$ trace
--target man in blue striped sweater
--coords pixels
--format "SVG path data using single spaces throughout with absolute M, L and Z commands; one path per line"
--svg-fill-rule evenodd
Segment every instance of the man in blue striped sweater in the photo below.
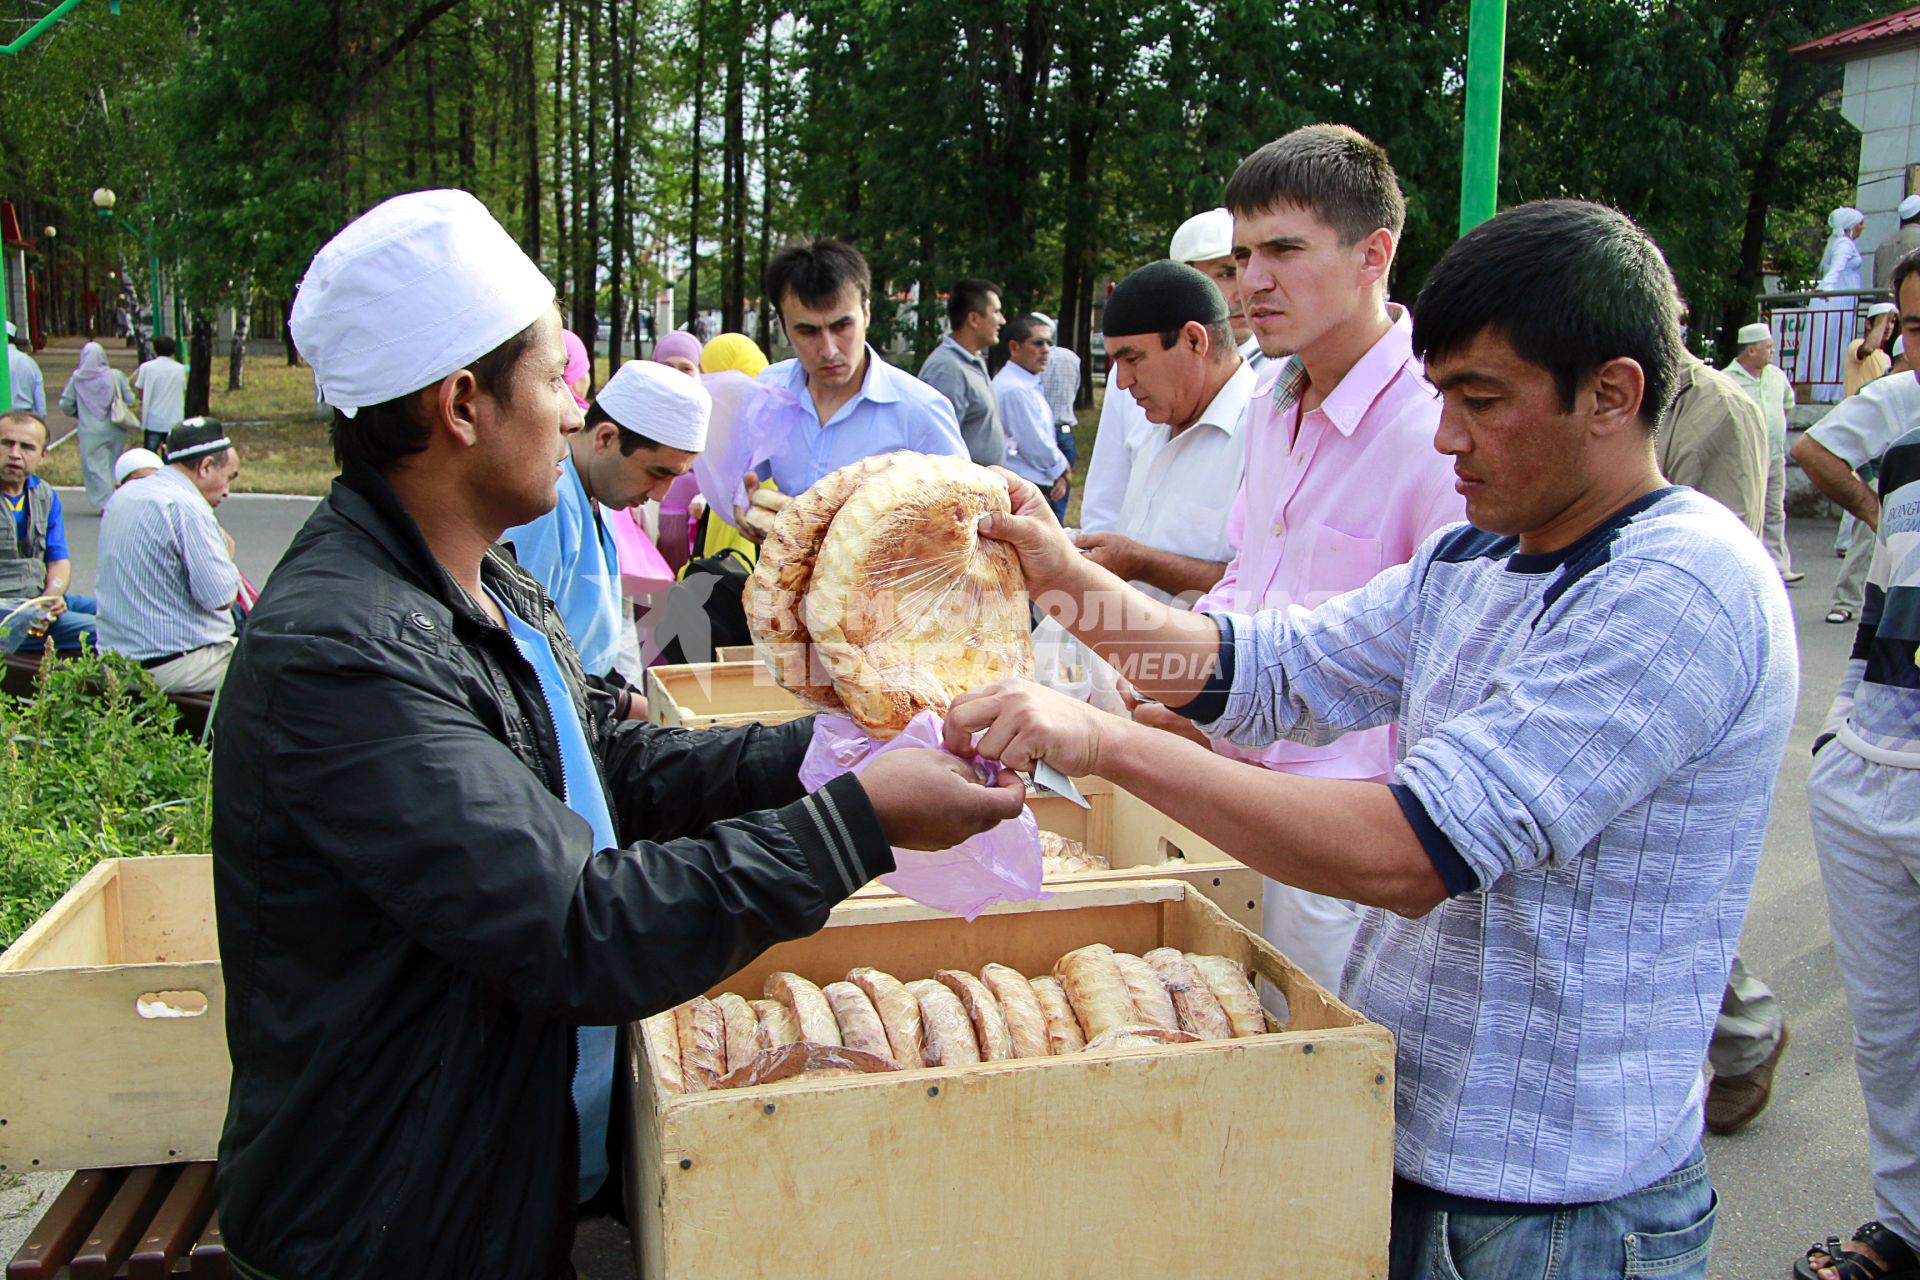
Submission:
M 1016 511 L 982 530 L 1017 547 L 1035 596 L 1145 692 L 1235 743 L 1326 742 L 1345 732 L 1397 723 L 1399 751 L 1391 785 L 1260 771 L 1020 682 L 957 698 L 947 735 L 1019 768 L 1036 760 L 1113 779 L 1276 879 L 1368 906 L 1343 978 L 1344 998 L 1397 1036 L 1396 1159 L 1390 1276 L 1703 1276 L 1717 1207 L 1701 1147 L 1704 1058 L 1748 900 L 1798 688 L 1795 635 L 1781 579 L 1751 533 L 1718 502 L 1664 481 L 1652 448 L 1682 360 L 1674 285 L 1658 249 L 1629 219 L 1598 205 L 1558 200 L 1513 208 L 1465 236 L 1436 265 L 1413 308 L 1413 345 L 1445 401 L 1435 447 L 1451 457 L 1471 523 L 1439 530 L 1406 563 L 1317 608 L 1195 616 L 1157 607 L 1073 553 L 1030 486 L 1014 483 Z

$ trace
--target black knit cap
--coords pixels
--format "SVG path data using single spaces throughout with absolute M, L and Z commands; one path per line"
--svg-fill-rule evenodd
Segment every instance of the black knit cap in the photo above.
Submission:
M 223 426 L 218 420 L 208 417 L 188 418 L 172 430 L 165 447 L 167 461 L 172 462 L 186 462 L 225 450 L 231 443 Z
M 1225 321 L 1229 316 L 1224 297 L 1209 278 L 1191 266 L 1170 260 L 1160 260 L 1142 267 L 1123 279 L 1108 298 L 1102 318 L 1102 334 L 1108 338 L 1175 331 L 1190 321 L 1210 325 Z

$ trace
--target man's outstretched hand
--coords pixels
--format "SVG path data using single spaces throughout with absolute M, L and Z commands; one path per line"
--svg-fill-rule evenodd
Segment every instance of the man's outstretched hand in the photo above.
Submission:
M 1003 771 L 995 784 L 984 783 L 966 761 L 932 749 L 899 749 L 879 756 L 858 776 L 892 847 L 922 850 L 945 850 L 1020 814 L 1025 802 L 1024 783 L 1013 771 Z

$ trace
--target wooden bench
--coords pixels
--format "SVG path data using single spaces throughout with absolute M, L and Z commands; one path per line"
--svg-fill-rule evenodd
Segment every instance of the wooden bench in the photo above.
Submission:
M 0 693 L 9 694 L 23 701 L 30 700 L 36 692 L 40 663 L 39 655 L 16 653 L 0 655 Z M 203 738 L 212 709 L 213 698 L 212 694 L 166 694 L 179 714 L 177 725 L 180 732 L 197 740 Z
M 76 1171 L 6 1268 L 6 1280 L 51 1280 L 60 1275 L 75 1280 L 153 1280 L 187 1276 L 192 1280 L 227 1280 L 231 1276 L 213 1203 L 214 1162 L 190 1163 Z

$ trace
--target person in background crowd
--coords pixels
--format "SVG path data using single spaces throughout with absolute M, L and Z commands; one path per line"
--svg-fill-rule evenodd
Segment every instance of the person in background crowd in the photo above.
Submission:
M 1804 579 L 1804 573 L 1793 570 L 1785 534 L 1786 446 L 1789 413 L 1797 400 L 1791 383 L 1774 361 L 1774 341 L 1767 324 L 1756 322 L 1739 328 L 1737 335 L 1738 350 L 1735 359 L 1723 370 L 1759 407 L 1768 433 L 1769 467 L 1762 540 L 1786 584 L 1792 585 Z
M 602 511 L 625 511 L 639 503 L 663 497 L 675 480 L 688 472 L 705 442 L 712 399 L 699 381 L 657 362 L 631 361 L 623 364 L 600 390 L 586 413 L 585 429 L 570 437 L 568 454 L 561 462 L 556 507 L 533 521 L 510 528 L 503 534 L 521 567 L 538 580 L 556 605 L 585 672 L 615 687 L 618 718 L 645 718 L 645 702 L 617 676 L 623 602 L 618 552 Z
M 794 404 L 779 412 L 777 431 L 783 441 L 764 471 L 785 495 L 800 494 L 827 473 L 869 456 L 901 449 L 959 456 L 967 454 L 950 401 L 935 388 L 885 362 L 865 340 L 870 318 L 871 273 L 864 257 L 851 246 L 837 240 L 821 239 L 782 248 L 768 263 L 763 287 L 774 302 L 797 357 L 769 365 L 758 379 L 791 395 Z
M 1836 554 L 1844 560 L 1824 621 L 1840 626 L 1855 621 L 1864 601 L 1864 585 L 1875 545 L 1874 539 L 1861 534 L 1857 519 L 1843 510 L 1835 541 Z M 1898 316 L 1898 307 L 1889 301 L 1871 305 L 1867 312 L 1868 334 L 1849 345 L 1845 373 L 1845 395 L 1854 396 L 1867 384 L 1889 373 L 1893 360 L 1884 348 Z M 1877 459 L 1869 462 L 1862 472 L 1862 480 L 1871 485 L 1876 477 Z
M 1234 338 L 1240 354 L 1259 375 L 1269 362 L 1247 317 L 1244 291 L 1239 278 L 1240 267 L 1234 256 L 1233 216 L 1223 207 L 1196 214 L 1177 228 L 1170 243 L 1169 258 L 1192 266 L 1213 280 L 1226 301 Z
M 683 330 L 676 330 L 661 337 L 655 346 L 651 360 L 690 376 L 696 376 L 701 372 L 703 345 L 702 340 L 693 333 Z
M 167 464 L 158 454 L 144 448 L 126 450 L 115 462 L 114 475 L 116 494 L 128 484 L 154 474 Z
M 30 625 L 19 647 L 22 652 L 40 653 L 49 641 L 59 650 L 74 650 L 95 642 L 97 605 L 93 598 L 68 592 L 72 571 L 61 502 L 55 490 L 35 474 L 45 455 L 48 433 L 45 421 L 29 410 L 13 409 L 0 414 L 0 616 L 28 600 L 51 597 L 38 622 Z
M 1413 304 L 1413 348 L 1445 400 L 1433 446 L 1450 457 L 1469 520 L 1428 537 L 1413 559 L 1318 607 L 1204 614 L 1169 609 L 1134 593 L 1072 549 L 1031 486 L 1010 476 L 1014 514 L 983 521 L 981 532 L 1017 550 L 1031 591 L 1104 659 L 1137 670 L 1139 690 L 1242 745 L 1328 740 L 1394 722 L 1400 737 L 1390 785 L 1253 770 L 1026 681 L 1004 681 L 954 698 L 944 740 L 1020 770 L 1041 759 L 1068 774 L 1098 773 L 1275 879 L 1368 906 L 1346 970 L 1345 1001 L 1394 1035 L 1397 1067 L 1389 1280 L 1653 1275 L 1704 1278 L 1718 1209 L 1703 1148 L 1701 1065 L 1765 843 L 1770 807 L 1797 700 L 1798 657 L 1789 598 L 1763 550 L 1726 507 L 1660 477 L 1653 445 L 1680 367 L 1673 276 L 1652 241 L 1621 213 L 1581 201 L 1540 201 L 1501 211 L 1446 250 Z
M 153 339 L 154 358 L 138 366 L 131 383 L 141 394 L 140 414 L 144 448 L 150 451 L 162 451 L 170 432 L 183 420 L 187 377 L 187 367 L 172 358 L 177 348 L 174 339 L 162 336 Z
M 700 372 L 710 374 L 736 370 L 750 378 L 757 378 L 768 366 L 770 362 L 757 343 L 747 335 L 731 332 L 718 335 L 701 350 Z
M 1101 317 L 1110 366 L 1106 399 L 1084 488 L 1078 544 L 1098 564 L 1162 600 L 1194 599 L 1220 581 L 1234 550 L 1227 529 L 1232 494 L 1240 490 L 1248 441 L 1243 428 L 1256 379 L 1234 344 L 1224 298 L 1212 281 L 1188 265 L 1163 260 L 1138 269 L 1115 286 Z
M 1818 348 L 1817 363 L 1806 373 L 1809 381 L 1839 389 L 1846 353 L 1852 341 L 1857 298 L 1849 296 L 1814 300 L 1808 308 L 1813 318 L 1808 340 Z M 1833 210 L 1829 218 L 1830 234 L 1824 249 L 1816 291 L 1854 291 L 1861 290 L 1864 259 L 1857 242 L 1864 224 L 1864 215 L 1858 209 L 1843 207 Z
M 1007 324 L 1004 331 L 1008 348 L 1008 362 L 991 381 L 998 401 L 999 416 L 1007 433 L 1007 467 L 1043 490 L 1057 517 L 1063 519 L 1070 464 L 1057 448 L 1052 414 L 1040 383 L 1051 349 L 1053 328 L 1036 316 L 1024 315 Z
M 1873 280 L 1875 289 L 1891 290 L 1892 271 L 1901 258 L 1920 247 L 1920 193 L 1904 197 L 1897 207 L 1898 227 L 1882 241 L 1875 250 Z
M 1051 318 L 1042 313 L 1033 314 L 1054 329 L 1055 342 L 1042 378 L 1042 389 L 1052 412 L 1057 432 L 1057 446 L 1069 464 L 1068 494 L 1057 504 L 1063 518 L 1072 490 L 1071 476 L 1078 454 L 1075 431 L 1079 419 L 1075 405 L 1080 389 L 1082 362 L 1078 353 L 1059 344 L 1061 331 Z
M 1920 557 L 1914 554 L 1914 531 L 1920 528 L 1920 380 L 1906 376 L 1876 380 L 1835 407 L 1796 442 L 1794 454 L 1816 486 L 1872 530 L 1876 543 L 1856 639 L 1834 702 L 1813 747 L 1815 758 L 1807 784 L 1809 815 L 1828 905 L 1832 939 L 1854 1027 L 1854 1059 L 1866 1109 L 1876 1216 L 1845 1240 L 1830 1237 L 1795 1262 L 1795 1275 L 1823 1280 L 1879 1280 L 1920 1275 L 1920 1006 L 1920 835 L 1920 663 L 1912 621 L 1920 612 Z M 1920 335 L 1920 255 L 1919 250 L 1900 260 L 1891 275 L 1905 337 Z M 1875 457 L 1881 460 L 1876 491 L 1858 472 Z
M 1004 432 L 984 354 L 999 338 L 1004 319 L 998 287 L 985 279 L 967 278 L 956 283 L 949 296 L 947 307 L 950 331 L 922 363 L 919 379 L 940 392 L 953 406 L 961 436 L 973 461 L 981 465 L 997 465 L 1005 459 Z
M 587 408 L 591 391 L 593 371 L 592 358 L 584 341 L 571 331 L 562 329 L 562 340 L 568 358 L 563 377 L 578 407 L 583 410 Z
M 194 417 L 174 428 L 166 467 L 115 496 L 101 518 L 98 558 L 99 639 L 103 648 L 126 655 L 146 668 L 163 692 L 208 694 L 219 689 L 235 647 L 235 626 L 231 608 L 242 586 L 231 537 L 220 527 L 213 511 L 226 497 L 239 470 L 238 452 L 218 421 Z
M 44 419 L 46 412 L 44 381 L 42 371 L 32 356 L 28 339 L 18 337 L 15 323 L 9 320 L 6 325 L 8 344 L 8 357 L 12 402 L 11 407 L 30 411 Z
M 112 463 L 126 445 L 126 431 L 113 420 L 116 402 L 131 409 L 135 395 L 125 375 L 109 366 L 104 348 L 96 341 L 82 345 L 78 365 L 60 394 L 59 408 L 78 420 L 78 442 L 86 500 L 99 512 L 112 494 Z

